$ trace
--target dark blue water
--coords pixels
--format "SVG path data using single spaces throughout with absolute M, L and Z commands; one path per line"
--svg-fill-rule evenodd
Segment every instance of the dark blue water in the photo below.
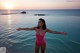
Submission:
M 26 10 L 27 14 L 17 14 L 3 15 L 1 14 L 8 13 L 8 11 L 0 11 L 0 15 L 1 13 L 0 18 L 0 46 L 3 46 L 7 48 L 7 52 L 10 53 L 34 53 L 34 49 L 35 35 L 35 31 L 17 31 L 16 29 L 19 27 L 32 27 L 36 26 L 39 18 L 42 18 L 46 20 L 47 28 L 51 29 L 52 30 L 59 31 L 63 31 L 68 33 L 68 35 L 66 36 L 58 34 L 54 34 L 46 33 L 45 38 L 47 46 L 46 47 L 46 52 L 44 53 L 80 53 L 80 10 Z M 24 10 L 13 10 L 15 11 L 10 11 L 10 13 L 19 13 Z M 33 14 L 47 14 L 44 16 L 36 16 Z

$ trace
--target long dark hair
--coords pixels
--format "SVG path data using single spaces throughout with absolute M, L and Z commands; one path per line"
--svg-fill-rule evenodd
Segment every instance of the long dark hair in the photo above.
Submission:
M 46 28 L 46 23 L 44 19 L 40 18 L 39 20 L 43 22 L 41 23 L 44 23 L 42 27 L 43 30 L 47 29 Z M 38 29 L 41 27 L 37 26 Z

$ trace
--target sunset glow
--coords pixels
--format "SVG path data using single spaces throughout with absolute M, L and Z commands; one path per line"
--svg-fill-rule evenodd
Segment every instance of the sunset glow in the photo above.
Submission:
M 3 6 L 5 9 L 9 10 L 13 8 L 13 4 L 8 2 L 9 3 L 4 3 Z
M 0 9 L 7 9 L 9 10 L 14 9 L 12 10 L 17 9 L 80 9 L 80 0 L 0 0 Z M 1 5 L 1 3 L 2 3 L 2 4 Z

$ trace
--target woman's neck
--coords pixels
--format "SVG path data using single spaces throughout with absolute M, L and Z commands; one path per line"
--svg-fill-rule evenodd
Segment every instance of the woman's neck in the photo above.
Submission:
M 42 29 L 42 27 L 39 28 Z

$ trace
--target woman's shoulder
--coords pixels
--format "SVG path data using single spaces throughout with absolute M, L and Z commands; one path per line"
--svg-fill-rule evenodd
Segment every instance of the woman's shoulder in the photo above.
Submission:
M 37 27 L 36 25 L 34 28 L 35 30 L 39 28 Z
M 45 29 L 46 33 L 49 29 L 47 28 Z

